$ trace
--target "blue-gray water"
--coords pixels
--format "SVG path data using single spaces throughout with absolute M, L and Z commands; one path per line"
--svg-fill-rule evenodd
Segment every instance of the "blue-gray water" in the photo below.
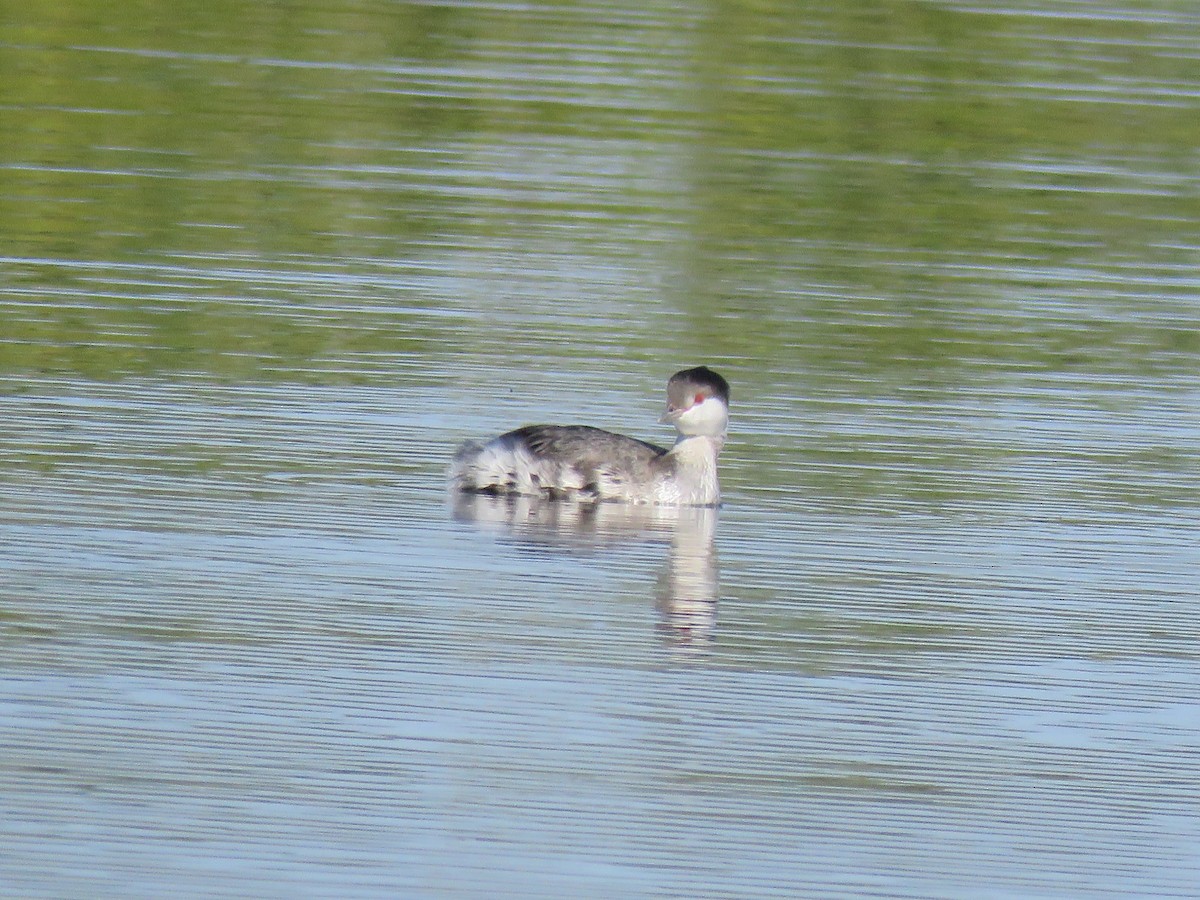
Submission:
M 1197 650 L 1200 492 L 1200 192 L 1194 137 L 1200 19 L 1191 5 L 882 3 L 831 10 L 816 4 L 360 4 L 113 9 L 77 2 L 8 15 L 0 46 L 0 574 L 0 894 L 7 896 L 806 896 L 1013 897 L 1194 896 L 1200 883 L 1200 654 Z M 721 464 L 726 505 L 714 512 L 455 500 L 443 490 L 443 470 L 456 443 L 533 421 L 588 422 L 656 441 L 665 378 L 705 362 L 733 383 L 733 428 Z

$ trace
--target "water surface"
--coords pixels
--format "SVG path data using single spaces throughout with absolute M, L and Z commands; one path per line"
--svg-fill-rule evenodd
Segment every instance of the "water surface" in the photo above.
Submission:
M 295 896 L 1191 896 L 1200 880 L 1198 603 L 1200 472 L 1200 209 L 1194 138 L 1200 20 L 1189 4 L 959 3 L 812 5 L 372 3 L 110 8 L 81 1 L 6 14 L 0 62 L 0 636 L 0 884 L 13 896 Z M 715 511 L 567 507 L 447 497 L 442 474 L 456 443 L 533 421 L 586 422 L 659 442 L 662 387 L 672 371 L 703 362 L 732 381 L 735 414 L 721 469 L 726 505 Z

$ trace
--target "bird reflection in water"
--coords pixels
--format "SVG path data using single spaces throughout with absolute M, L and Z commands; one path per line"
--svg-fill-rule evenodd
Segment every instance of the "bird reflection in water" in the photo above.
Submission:
M 454 519 L 511 535 L 516 540 L 543 548 L 605 547 L 637 542 L 669 541 L 667 559 L 656 582 L 655 600 L 660 616 L 659 629 L 669 647 L 685 650 L 700 650 L 711 641 L 715 628 L 719 580 L 719 569 L 714 540 L 718 511 L 711 507 L 680 507 L 615 503 L 558 502 L 524 495 L 501 497 L 462 493 L 452 497 Z

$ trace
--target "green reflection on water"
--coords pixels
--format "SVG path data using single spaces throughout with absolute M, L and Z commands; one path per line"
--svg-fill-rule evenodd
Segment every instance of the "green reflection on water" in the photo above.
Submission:
M 6 138 L 1 151 L 0 236 L 8 262 L 0 295 L 4 326 L 0 373 L 69 372 L 97 378 L 194 371 L 225 378 L 354 379 L 347 352 L 420 355 L 475 341 L 470 327 L 363 313 L 384 300 L 434 308 L 440 301 L 409 284 L 351 299 L 329 312 L 319 283 L 269 287 L 255 281 L 261 270 L 359 272 L 381 258 L 431 266 L 470 247 L 486 264 L 468 275 L 489 290 L 488 249 L 520 247 L 530 283 L 562 247 L 661 287 L 655 300 L 687 313 L 683 335 L 718 358 L 801 360 L 820 377 L 852 369 L 906 383 L 973 366 L 1169 373 L 1188 367 L 1198 347 L 1194 316 L 1145 315 L 1162 298 L 1189 298 L 1200 210 L 1194 162 L 1195 61 L 1169 15 L 1187 5 L 1163 4 L 1160 16 L 1020 16 L 901 1 L 850 5 L 770 3 L 650 7 L 626 18 L 579 3 L 535 9 L 366 3 L 288 6 L 228 2 L 185 9 L 159 2 L 114 7 L 80 2 L 8 10 L 0 79 Z M 207 285 L 171 284 L 170 267 L 251 259 L 248 273 L 224 272 Z M 99 269 L 86 278 L 55 261 L 161 265 L 149 279 Z M 653 357 L 658 319 L 628 322 L 631 352 Z M 542 159 L 557 161 L 573 178 L 540 183 Z M 1050 313 L 1041 305 L 1066 295 L 1068 310 Z M 589 184 L 588 166 L 619 173 Z

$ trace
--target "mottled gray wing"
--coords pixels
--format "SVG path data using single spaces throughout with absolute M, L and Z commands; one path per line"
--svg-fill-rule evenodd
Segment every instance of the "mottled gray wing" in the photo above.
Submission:
M 578 425 L 566 426 L 530 425 L 501 436 L 524 444 L 535 456 L 574 466 L 583 471 L 601 469 L 632 474 L 650 470 L 654 462 L 667 453 L 665 449 L 649 443 L 589 426 Z

